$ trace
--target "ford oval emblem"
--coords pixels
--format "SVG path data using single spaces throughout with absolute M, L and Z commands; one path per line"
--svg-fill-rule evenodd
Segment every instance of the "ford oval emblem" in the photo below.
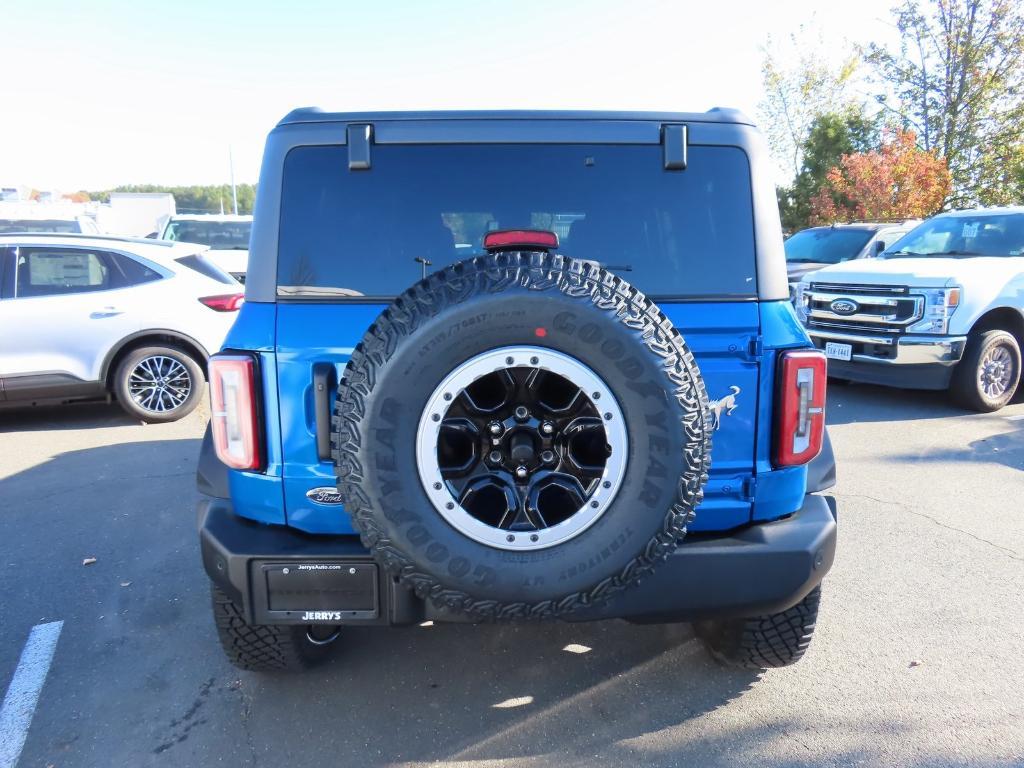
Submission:
M 306 493 L 306 497 L 314 503 L 324 505 L 340 505 L 342 502 L 340 492 L 334 487 L 318 487 L 310 489 Z
M 851 315 L 857 312 L 860 308 L 859 304 L 853 300 L 841 298 L 843 299 L 837 299 L 831 302 L 830 308 L 833 313 L 841 315 Z

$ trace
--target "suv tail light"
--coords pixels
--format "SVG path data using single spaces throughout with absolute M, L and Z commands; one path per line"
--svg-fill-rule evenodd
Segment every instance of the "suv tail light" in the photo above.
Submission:
M 484 249 L 489 251 L 498 250 L 513 250 L 521 248 L 544 250 L 558 248 L 559 242 L 557 234 L 551 231 L 537 230 L 500 230 L 490 232 L 485 235 L 483 243 Z
M 784 351 L 779 358 L 780 379 L 776 409 L 777 424 L 774 462 L 776 466 L 796 466 L 806 464 L 817 456 L 822 446 L 825 418 L 826 376 L 826 358 L 822 352 L 816 350 Z
M 262 459 L 258 437 L 255 384 L 255 361 L 250 357 L 224 355 L 211 358 L 209 364 L 209 382 L 211 401 L 211 421 L 213 441 L 217 456 L 226 465 L 235 469 L 251 470 L 260 468 Z
M 244 293 L 233 293 L 227 294 L 203 297 L 199 298 L 199 301 L 206 306 L 219 312 L 238 311 L 244 302 Z

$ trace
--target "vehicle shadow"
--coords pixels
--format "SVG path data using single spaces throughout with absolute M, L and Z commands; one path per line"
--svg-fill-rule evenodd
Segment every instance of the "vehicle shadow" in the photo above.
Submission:
M 831 425 L 865 422 L 905 421 L 946 418 L 952 416 L 964 416 L 972 413 L 951 403 L 946 391 L 908 390 L 855 383 L 838 384 L 829 380 L 826 410 L 826 422 Z
M 584 624 L 468 625 L 460 624 L 387 630 L 351 629 L 340 640 L 335 659 L 311 681 L 318 691 L 315 704 L 309 701 L 308 688 L 294 679 L 247 676 L 242 681 L 256 703 L 253 717 L 268 727 L 276 707 L 295 712 L 308 727 L 328 729 L 342 717 L 345 729 L 364 734 L 365 742 L 351 745 L 348 764 L 385 765 L 396 763 L 472 762 L 556 755 L 568 760 L 630 753 L 620 743 L 680 726 L 726 705 L 749 690 L 761 676 L 755 671 L 721 669 L 705 654 L 688 625 L 636 626 L 618 620 Z
M 397 628 L 346 628 L 329 662 L 304 674 L 287 676 L 238 672 L 227 663 L 219 646 L 210 613 L 208 583 L 199 558 L 195 521 L 194 471 L 200 440 L 147 439 L 160 433 L 140 427 L 137 441 L 61 453 L 0 481 L 0 536 L 5 542 L 5 621 L 0 629 L 0 661 L 13 661 L 33 624 L 61 619 L 65 626 L 46 690 L 70 694 L 44 696 L 33 722 L 24 764 L 96 765 L 207 764 L 213 755 L 238 754 L 242 763 L 258 754 L 260 762 L 379 765 L 407 762 L 471 761 L 556 754 L 585 765 L 588 754 L 630 755 L 629 740 L 690 723 L 742 696 L 758 681 L 760 673 L 719 668 L 706 656 L 687 624 L 643 626 L 621 623 L 443 624 Z
M 975 440 L 962 447 L 935 447 L 926 452 L 892 456 L 890 460 L 909 463 L 930 462 L 943 462 L 974 463 L 982 461 L 1004 465 L 1012 469 L 1024 471 L 1024 422 L 1007 422 L 1018 426 L 1010 431 Z
M 7 407 L 0 409 L 0 432 L 16 432 L 70 430 L 132 425 L 141 423 L 131 417 L 115 403 L 96 402 L 48 406 Z

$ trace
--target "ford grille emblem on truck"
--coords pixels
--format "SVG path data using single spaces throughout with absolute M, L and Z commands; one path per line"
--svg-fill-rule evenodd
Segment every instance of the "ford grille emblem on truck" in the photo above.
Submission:
M 851 315 L 857 312 L 860 308 L 858 303 L 849 299 L 837 299 L 831 302 L 830 307 L 831 311 L 840 315 Z
M 339 505 L 342 503 L 341 496 L 335 487 L 318 487 L 310 489 L 306 493 L 306 497 L 314 503 L 324 505 Z

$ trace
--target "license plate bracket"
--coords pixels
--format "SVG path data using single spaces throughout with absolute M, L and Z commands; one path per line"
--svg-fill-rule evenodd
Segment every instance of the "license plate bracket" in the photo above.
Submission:
M 254 564 L 255 612 L 269 623 L 336 624 L 352 620 L 373 620 L 380 616 L 379 578 L 378 565 L 370 561 L 319 560 L 310 561 L 259 562 Z

